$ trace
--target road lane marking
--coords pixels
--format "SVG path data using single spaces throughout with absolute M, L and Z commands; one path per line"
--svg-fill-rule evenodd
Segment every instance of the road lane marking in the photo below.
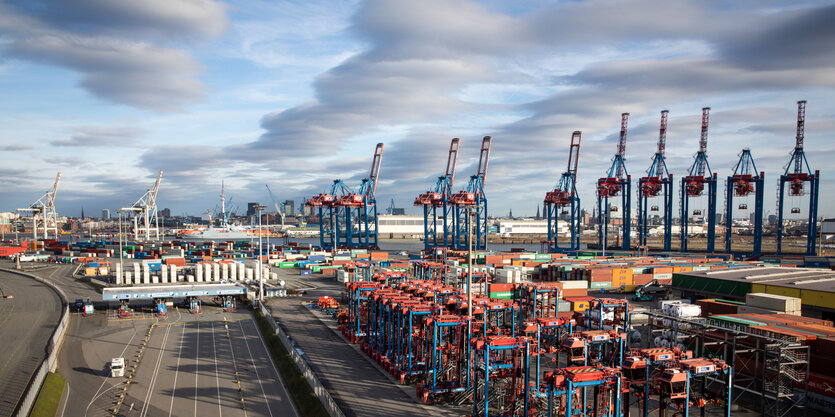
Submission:
M 67 382 L 66 386 L 67 390 L 66 391 L 66 399 L 64 402 L 64 404 L 61 411 L 60 417 L 63 417 L 68 401 L 69 403 L 70 390 L 70 386 Z
M 153 392 L 159 373 L 160 367 L 165 350 L 165 348 L 170 331 L 171 327 L 168 326 L 164 335 L 155 367 L 154 371 L 152 373 L 152 378 L 147 391 L 145 398 L 145 402 L 140 413 L 140 416 L 146 416 L 150 408 L 150 401 L 152 397 Z
M 109 379 L 109 375 L 106 375 L 102 383 L 88 404 L 87 408 L 85 410 L 85 417 L 86 417 L 93 402 L 100 396 L 100 392 L 102 388 Z M 131 338 L 125 346 L 119 357 L 124 357 L 124 353 L 130 345 L 132 341 L 135 337 L 137 333 L 134 326 L 134 333 Z
M 175 396 L 175 392 L 176 388 L 178 373 L 182 350 L 184 343 L 184 337 L 187 326 L 188 325 L 184 324 L 183 329 L 181 336 L 181 343 L 179 349 L 177 360 L 177 364 L 175 369 L 175 373 L 174 382 L 172 390 L 170 406 L 169 413 L 169 417 L 173 416 L 172 415 L 173 409 L 173 404 Z
M 196 359 L 195 368 L 195 377 L 194 400 L 194 416 L 197 417 L 198 390 L 199 386 L 198 384 L 199 370 L 199 335 L 200 331 L 199 327 L 200 321 L 196 322 L 197 326 L 197 334 L 195 337 L 196 342 L 195 353 L 195 361 Z
M 263 384 L 258 371 L 257 366 L 254 360 L 247 336 L 242 326 L 242 322 L 238 322 L 242 333 L 244 336 L 244 341 L 248 350 L 254 370 L 260 386 L 265 403 L 268 409 L 269 415 L 272 417 L 273 415 L 269 402 L 264 391 Z
M 214 322 L 211 322 L 212 330 L 212 342 L 214 357 L 216 378 L 217 396 L 219 410 L 219 416 L 222 416 L 221 398 L 220 394 L 219 381 L 218 364 L 217 357 L 215 337 L 214 326 L 213 327 Z
M 291 396 L 284 385 L 284 382 L 279 372 L 271 354 L 259 332 L 259 338 L 266 354 L 270 361 L 273 370 L 279 383 L 278 385 L 280 389 L 284 394 L 284 398 L 290 399 L 289 403 L 293 409 L 296 416 L 300 415 L 297 409 L 295 404 L 292 400 Z M 258 332 L 257 328 L 255 332 Z
M 241 387 L 240 380 L 240 375 L 239 375 L 235 356 L 233 347 L 231 343 L 231 337 L 226 337 L 229 344 L 230 352 L 233 360 L 234 372 L 235 377 L 238 384 L 239 388 Z M 244 416 L 245 417 L 247 416 L 247 412 L 245 407 L 243 408 Z M 225 324 L 226 329 L 228 333 L 228 326 L 229 325 Z M 242 401 L 243 403 L 243 396 Z

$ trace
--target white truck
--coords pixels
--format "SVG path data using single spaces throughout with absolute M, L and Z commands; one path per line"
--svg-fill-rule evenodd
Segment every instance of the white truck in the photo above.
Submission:
M 123 377 L 125 370 L 125 362 L 124 358 L 113 358 L 110 363 L 111 377 Z

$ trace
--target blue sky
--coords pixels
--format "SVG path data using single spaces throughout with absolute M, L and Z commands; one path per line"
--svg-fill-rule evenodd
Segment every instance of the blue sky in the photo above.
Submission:
M 198 214 L 217 205 L 221 179 L 239 208 L 249 201 L 269 202 L 264 184 L 269 184 L 277 198 L 298 200 L 322 191 L 336 177 L 355 185 L 367 173 L 375 143 L 385 142 L 377 199 L 386 207 L 391 198 L 409 209 L 415 196 L 429 187 L 444 168 L 450 138 L 461 137 L 456 189 L 474 172 L 481 136 L 494 136 L 486 189 L 492 214 L 532 215 L 565 168 L 571 131 L 583 130 L 578 185 L 585 209 L 592 211 L 595 180 L 604 174 L 615 151 L 621 112 L 631 112 L 626 154 L 627 168 L 635 179 L 648 168 L 656 146 L 660 110 L 669 109 L 667 165 L 678 178 L 685 174 L 697 149 L 701 107 L 712 106 L 708 150 L 711 166 L 721 179 L 729 175 L 742 147 L 750 147 L 759 169 L 766 172 L 765 212 L 775 213 L 776 183 L 794 145 L 796 100 L 808 99 L 805 143 L 811 167 L 822 171 L 820 215 L 833 216 L 835 172 L 828 164 L 835 156 L 835 9 L 832 2 L 746 1 L 476 1 L 467 0 L 279 1 L 150 0 L 131 2 L 100 0 L 7 0 L 0 2 L 0 212 L 26 206 L 48 190 L 58 170 L 63 177 L 56 204 L 59 214 L 75 215 L 130 205 L 151 185 L 158 169 L 165 169 L 158 203 L 178 214 Z

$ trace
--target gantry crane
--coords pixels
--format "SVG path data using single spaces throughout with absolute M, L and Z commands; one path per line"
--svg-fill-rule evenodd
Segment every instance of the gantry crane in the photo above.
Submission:
M 154 186 L 146 191 L 132 206 L 119 209 L 120 212 L 129 212 L 133 213 L 134 235 L 136 240 L 144 239 L 145 240 L 151 240 L 153 234 L 153 239 L 159 239 L 160 235 L 156 199 L 163 172 L 163 170 L 159 170 Z
M 485 250 L 487 246 L 487 201 L 484 189 L 492 139 L 490 136 L 485 136 L 482 141 L 478 166 L 476 174 L 470 177 L 467 187 L 451 196 L 451 201 L 454 206 L 454 248 L 464 250 L 468 248 L 470 237 L 467 215 L 471 211 L 475 213 L 474 231 L 475 239 L 473 246 L 474 250 Z
M 450 145 L 445 174 L 439 177 L 433 187 L 428 191 L 419 195 L 415 200 L 414 205 L 423 207 L 424 219 L 424 243 L 426 249 L 437 247 L 452 247 L 454 235 L 454 207 L 450 202 L 459 148 L 459 138 L 452 138 Z M 443 242 L 439 242 L 438 235 L 438 208 L 441 209 Z
M 726 206 L 725 221 L 726 225 L 725 236 L 725 253 L 732 254 L 732 226 L 734 202 L 734 197 L 746 197 L 754 192 L 753 250 L 750 255 L 755 259 L 761 257 L 763 210 L 764 186 L 764 172 L 758 172 L 749 148 L 744 148 L 742 152 L 732 175 L 728 177 L 726 188 Z M 738 207 L 741 210 L 748 210 L 747 203 L 740 203 Z
M 544 203 L 548 224 L 548 243 L 550 252 L 575 251 L 580 250 L 580 199 L 576 187 L 576 176 L 582 135 L 581 131 L 573 131 L 571 140 L 567 170 L 561 176 L 554 189 L 546 194 Z M 570 240 L 567 247 L 560 247 L 558 235 L 558 220 L 561 215 L 569 215 Z
M 39 230 L 43 230 L 43 239 L 48 239 L 50 230 L 54 233 L 54 237 L 58 239 L 57 218 L 57 213 L 55 209 L 54 203 L 62 173 L 58 172 L 53 187 L 37 200 L 28 207 L 15 210 L 18 212 L 28 212 L 32 214 L 33 226 L 33 238 L 38 240 L 39 234 Z
M 627 126 L 629 113 L 622 113 L 620 133 L 617 152 L 613 158 L 613 162 L 606 177 L 598 179 L 597 185 L 598 209 L 598 234 L 599 248 L 605 250 L 606 240 L 611 213 L 617 212 L 618 207 L 609 205 L 609 198 L 620 195 L 622 202 L 622 250 L 629 250 L 630 246 L 631 218 L 631 177 L 627 172 L 624 159 L 627 133 Z
M 334 180 L 332 185 L 326 190 L 313 198 L 306 200 L 305 206 L 318 207 L 320 227 L 320 246 L 334 250 L 338 247 L 353 247 L 376 248 L 378 244 L 378 217 L 376 199 L 375 195 L 383 149 L 383 143 L 377 143 L 371 167 L 368 177 L 363 179 L 356 192 L 346 186 L 341 179 Z
M 281 219 L 281 228 L 283 229 L 285 226 L 285 214 L 274 197 L 268 185 L 269 184 L 265 184 L 267 190 L 270 198 L 273 203 L 277 213 L 278 213 Z
M 665 148 L 668 114 L 668 110 L 662 110 L 658 144 L 658 148 L 653 158 L 653 162 L 647 171 L 647 175 L 639 179 L 638 196 L 639 201 L 638 208 L 638 225 L 639 245 L 647 246 L 649 212 L 660 212 L 658 205 L 649 205 L 649 199 L 662 195 L 664 239 L 663 244 L 663 252 L 671 251 L 672 218 L 673 206 L 672 200 L 673 196 L 673 176 L 668 170 L 665 159 Z
M 784 173 L 780 178 L 778 193 L 778 215 L 777 248 L 778 255 L 782 253 L 782 239 L 784 231 L 783 215 L 785 206 L 784 191 L 784 185 L 789 182 L 789 196 L 796 197 L 805 195 L 804 185 L 806 181 L 810 183 L 806 255 L 811 256 L 816 254 L 817 220 L 820 171 L 816 169 L 813 175 L 804 152 L 803 143 L 805 131 L 805 118 L 806 100 L 798 101 L 797 129 L 796 144 L 789 162 Z M 791 214 L 800 214 L 800 207 L 791 207 Z
M 707 213 L 702 213 L 701 209 L 694 209 L 693 215 L 707 217 L 707 244 L 706 251 L 710 253 L 714 252 L 715 234 L 717 179 L 717 175 L 711 171 L 707 158 L 707 144 L 710 107 L 703 107 L 702 112 L 701 132 L 699 148 L 693 164 L 690 168 L 688 175 L 682 178 L 681 191 L 681 252 L 688 252 L 688 227 L 690 214 L 689 209 L 690 198 L 702 196 L 706 183 L 708 187 L 708 198 Z

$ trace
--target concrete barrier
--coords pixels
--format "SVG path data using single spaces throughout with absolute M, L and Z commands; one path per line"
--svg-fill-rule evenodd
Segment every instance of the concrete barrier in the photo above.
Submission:
M 306 359 L 298 353 L 292 343 L 291 339 L 276 323 L 266 308 L 260 301 L 256 301 L 257 305 L 275 331 L 277 336 L 284 346 L 310 386 L 318 397 L 326 410 L 331 417 L 345 417 L 345 415 L 308 364 Z

